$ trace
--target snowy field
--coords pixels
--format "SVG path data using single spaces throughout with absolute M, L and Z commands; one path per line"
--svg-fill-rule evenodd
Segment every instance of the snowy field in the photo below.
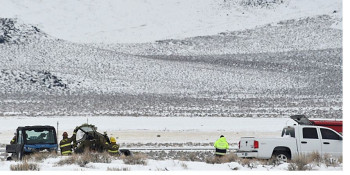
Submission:
M 209 117 L 0 117 L 0 122 L 2 125 L 0 131 L 1 135 L 0 140 L 0 145 L 9 142 L 9 138 L 12 138 L 13 134 L 18 126 L 43 125 L 50 125 L 56 127 L 58 122 L 59 137 L 65 130 L 71 135 L 75 127 L 87 122 L 95 125 L 101 133 L 105 131 L 113 136 L 119 137 L 118 141 L 127 143 L 170 142 L 214 142 L 222 133 L 227 135 L 228 142 L 237 143 L 240 136 L 252 136 L 260 133 L 267 133 L 271 135 L 279 136 L 282 128 L 288 124 L 291 125 L 295 122 L 288 118 L 227 118 L 217 117 L 213 118 Z M 157 138 L 158 133 L 162 136 Z

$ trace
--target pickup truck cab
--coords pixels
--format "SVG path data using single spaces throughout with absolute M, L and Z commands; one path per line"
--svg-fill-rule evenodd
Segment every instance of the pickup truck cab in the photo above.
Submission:
M 301 154 L 308 154 L 313 152 L 317 152 L 321 154 L 329 154 L 334 157 L 338 157 L 342 155 L 342 151 L 343 139 L 342 135 L 332 129 L 327 127 L 311 125 L 303 123 L 302 125 L 297 119 L 293 119 L 299 124 L 297 124 L 283 128 L 282 132 L 281 137 L 277 138 L 264 138 L 246 137 L 242 137 L 239 143 L 239 148 L 236 153 L 238 157 L 247 157 L 265 159 L 269 159 L 273 156 L 276 156 L 277 159 L 281 161 L 286 161 L 296 155 Z
M 8 153 L 12 153 L 12 156 L 7 159 L 9 160 L 16 159 L 21 160 L 23 156 L 23 155 L 32 153 L 37 152 L 57 152 L 58 148 L 56 133 L 55 127 L 51 126 L 25 126 L 23 127 L 18 127 L 16 131 L 16 138 L 17 138 L 15 143 L 10 145 L 6 145 L 6 152 Z

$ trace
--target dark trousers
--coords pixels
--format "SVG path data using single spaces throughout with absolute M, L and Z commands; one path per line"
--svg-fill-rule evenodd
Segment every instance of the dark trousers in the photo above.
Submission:
M 226 149 L 220 149 L 216 148 L 216 150 L 215 154 L 217 157 L 221 157 L 225 155 L 226 153 Z

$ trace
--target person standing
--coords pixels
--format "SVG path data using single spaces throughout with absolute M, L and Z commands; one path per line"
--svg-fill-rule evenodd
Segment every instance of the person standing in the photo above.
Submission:
M 216 148 L 215 155 L 219 157 L 226 155 L 227 150 L 229 149 L 229 145 L 227 141 L 226 140 L 226 139 L 222 134 L 219 139 L 215 142 L 214 147 Z
M 63 136 L 63 138 L 60 142 L 61 155 L 68 155 L 72 154 L 72 147 L 71 142 L 74 142 L 76 139 L 76 135 L 77 129 L 75 129 L 73 133 L 72 137 L 68 138 L 68 133 L 66 132 L 64 132 L 62 136 Z
M 119 155 L 119 146 L 120 145 L 116 144 L 116 139 L 113 137 L 111 137 L 110 140 L 111 144 L 109 144 L 108 149 L 108 153 L 112 155 Z

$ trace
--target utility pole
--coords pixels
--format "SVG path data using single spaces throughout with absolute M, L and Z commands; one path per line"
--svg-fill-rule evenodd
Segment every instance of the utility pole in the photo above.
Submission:
M 57 131 L 55 132 L 57 132 L 56 136 L 57 142 L 58 144 L 58 130 L 59 122 L 57 120 Z

